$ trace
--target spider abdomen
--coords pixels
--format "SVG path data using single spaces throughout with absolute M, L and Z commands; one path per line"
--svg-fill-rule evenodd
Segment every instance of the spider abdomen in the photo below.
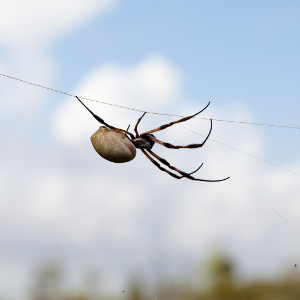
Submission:
M 123 133 L 119 131 L 110 129 L 106 127 L 102 126 L 91 136 L 91 141 L 94 148 L 99 155 L 105 159 L 112 162 L 117 163 L 124 163 L 130 161 L 134 159 L 136 155 L 136 149 L 134 145 L 128 137 Z

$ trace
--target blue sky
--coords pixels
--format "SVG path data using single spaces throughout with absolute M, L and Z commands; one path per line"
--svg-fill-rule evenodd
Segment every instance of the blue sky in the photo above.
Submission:
M 296 16 L 300 9 L 298 3 L 294 1 L 277 2 L 274 6 L 274 1 L 253 1 L 247 4 L 233 1 L 192 1 L 188 4 L 181 1 L 157 1 L 151 2 L 127 1 L 121 3 L 116 9 L 103 17 L 92 20 L 79 30 L 55 43 L 54 50 L 55 55 L 62 65 L 70 81 L 78 72 L 77 79 L 96 64 L 112 61 L 125 65 L 137 63 L 149 54 L 157 53 L 166 57 L 179 68 L 185 74 L 187 89 L 192 96 L 208 98 L 217 101 L 234 97 L 244 97 L 246 102 L 255 99 L 270 105 L 276 103 L 288 94 L 291 102 L 297 94 L 294 90 L 299 74 L 299 43 L 297 36 L 300 24 Z
M 1 141 L 0 200 L 2 209 L 0 213 L 0 263 L 4 272 L 0 276 L 0 294 L 17 298 L 24 294 L 29 284 L 28 275 L 38 262 L 51 258 L 63 260 L 72 271 L 74 284 L 78 281 L 83 267 L 96 266 L 105 274 L 106 286 L 115 291 L 122 290 L 130 273 L 137 269 L 151 278 L 154 256 L 165 256 L 164 273 L 166 277 L 185 273 L 193 277 L 197 266 L 206 259 L 211 249 L 220 248 L 234 257 L 243 276 L 276 274 L 299 262 L 299 175 L 272 166 L 230 147 L 235 148 L 278 165 L 293 172 L 300 173 L 298 130 L 219 122 L 215 120 L 211 137 L 205 147 L 195 150 L 170 150 L 155 144 L 156 153 L 185 171 L 193 170 L 203 162 L 205 166 L 196 174 L 200 178 L 219 178 L 231 176 L 231 180 L 214 185 L 184 180 L 178 181 L 159 170 L 139 152 L 134 161 L 124 164 L 115 164 L 105 161 L 95 153 L 88 139 L 99 126 L 75 99 L 6 78 L 0 78 L 0 137 Z M 80 96 L 143 110 L 182 115 L 192 114 L 212 102 L 202 117 L 293 126 L 299 126 L 300 28 L 300 4 L 296 1 L 177 1 L 57 0 L 45 3 L 35 0 L 3 1 L 0 16 L 0 73 L 5 74 Z M 195 119 L 183 125 L 197 134 L 177 125 L 157 135 L 160 139 L 176 144 L 200 142 L 210 129 L 207 121 Z M 140 113 L 86 101 L 86 104 L 110 124 L 124 128 L 135 123 Z M 147 114 L 139 127 L 145 131 L 170 121 L 166 117 Z M 21 282 L 17 289 L 14 282 Z
M 181 1 L 156 1 L 152 2 L 128 1 L 120 3 L 117 8 L 101 18 L 96 18 L 77 31 L 55 43 L 54 52 L 62 67 L 63 78 L 60 84 L 62 89 L 69 89 L 76 84 L 85 72 L 96 64 L 108 62 L 116 62 L 124 66 L 135 64 L 152 53 L 162 55 L 179 68 L 184 77 L 185 91 L 195 101 L 201 99 L 215 103 L 236 102 L 243 103 L 252 113 L 252 119 L 247 121 L 276 124 L 291 125 L 297 124 L 299 96 L 298 82 L 299 76 L 299 41 L 298 36 L 300 24 L 299 17 L 300 5 L 295 1 L 253 1 L 247 3 L 234 1 L 192 1 L 188 3 Z M 278 132 L 269 129 L 266 133 L 270 147 L 279 147 L 274 141 Z M 294 131 L 287 131 L 279 138 L 284 140 L 286 134 L 290 141 L 295 133 Z M 298 144 L 288 148 L 295 157 L 299 151 Z M 272 158 L 281 161 L 281 156 L 271 153 Z

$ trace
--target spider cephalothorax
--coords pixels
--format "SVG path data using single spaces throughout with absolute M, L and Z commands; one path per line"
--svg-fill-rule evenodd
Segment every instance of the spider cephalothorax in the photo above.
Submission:
M 151 150 L 152 148 L 155 143 L 152 139 L 151 141 L 151 137 L 155 138 L 156 137 L 152 134 L 148 134 L 150 135 L 144 135 L 133 139 L 132 141 L 134 144 L 136 148 L 141 149 Z
M 99 128 L 91 137 L 91 141 L 95 149 L 100 156 L 112 162 L 118 163 L 122 163 L 130 161 L 136 157 L 136 148 L 140 149 L 146 156 L 149 160 L 161 170 L 178 179 L 185 178 L 192 180 L 210 182 L 215 182 L 224 181 L 230 177 L 218 180 L 210 180 L 194 178 L 191 174 L 195 173 L 201 168 L 203 164 L 194 171 L 190 173 L 184 172 L 170 165 L 168 161 L 160 157 L 151 150 L 154 144 L 157 143 L 165 147 L 174 149 L 187 148 L 195 148 L 202 147 L 209 137 L 212 130 L 212 120 L 210 119 L 211 126 L 208 134 L 202 144 L 193 144 L 182 146 L 177 146 L 158 140 L 152 133 L 160 131 L 178 123 L 186 121 L 194 117 L 206 109 L 209 104 L 199 112 L 195 114 L 161 126 L 155 129 L 139 134 L 137 129 L 140 122 L 146 113 L 146 112 L 139 118 L 134 128 L 135 136 L 127 130 L 116 128 L 106 123 L 103 119 L 96 115 L 77 97 L 76 97 L 81 103 L 93 116 L 97 121 L 104 125 Z M 165 165 L 170 169 L 180 174 L 181 176 L 162 167 L 155 159 L 156 159 L 161 163 Z

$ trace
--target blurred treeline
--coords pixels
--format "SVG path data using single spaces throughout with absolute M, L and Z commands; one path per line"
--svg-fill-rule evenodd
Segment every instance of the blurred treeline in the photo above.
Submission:
M 164 299 L 179 300 L 254 300 L 287 300 L 300 299 L 300 278 L 297 265 L 291 266 L 291 271 L 272 279 L 245 281 L 242 276 L 236 274 L 234 265 L 231 260 L 225 257 L 220 258 L 210 259 L 206 265 L 204 274 L 196 280 L 167 278 L 151 286 L 139 276 L 129 281 L 128 286 L 124 289 L 111 294 L 102 290 L 101 279 L 97 270 L 90 270 L 86 277 L 82 286 L 77 289 L 73 287 L 67 287 L 64 283 L 67 276 L 63 271 L 60 264 L 49 263 L 41 265 L 35 272 L 29 296 L 29 300 L 90 300 L 103 299 L 117 300 L 121 299 L 132 300 L 160 300 Z

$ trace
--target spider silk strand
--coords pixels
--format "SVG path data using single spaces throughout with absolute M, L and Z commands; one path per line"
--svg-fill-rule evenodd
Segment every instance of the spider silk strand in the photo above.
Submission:
M 221 122 L 238 123 L 238 124 L 255 125 L 261 126 L 276 127 L 290 129 L 300 129 L 300 127 L 295 126 L 277 125 L 252 122 L 238 121 L 230 120 L 216 119 L 212 119 L 212 120 Z M 65 95 L 73 97 L 77 97 L 75 95 L 67 93 L 54 89 L 37 84 L 4 74 L 0 73 L 1 76 L 15 80 L 31 85 L 35 86 L 55 92 Z M 78 97 L 80 98 L 88 101 L 97 102 L 106 105 L 108 105 L 124 109 L 140 112 L 144 113 L 145 111 L 146 110 L 141 110 L 124 106 L 119 105 L 107 102 L 91 99 L 83 97 Z M 169 114 L 160 113 L 156 112 L 146 111 L 146 113 L 159 115 L 184 118 L 185 116 Z M 200 119 L 208 120 L 211 118 L 195 117 L 193 118 Z
M 290 170 L 280 166 L 268 161 L 251 154 L 250 154 L 246 152 L 241 150 L 234 147 L 210 138 L 208 141 L 211 141 L 227 147 L 239 152 L 243 153 L 244 154 L 259 160 L 263 162 L 267 163 L 283 170 L 291 173 L 295 175 L 300 176 L 300 174 L 296 172 Z M 203 136 L 198 133 L 192 130 L 181 124 L 177 124 L 180 126 L 181 126 L 191 132 L 200 136 Z M 167 116 L 165 117 L 171 120 L 173 120 Z

